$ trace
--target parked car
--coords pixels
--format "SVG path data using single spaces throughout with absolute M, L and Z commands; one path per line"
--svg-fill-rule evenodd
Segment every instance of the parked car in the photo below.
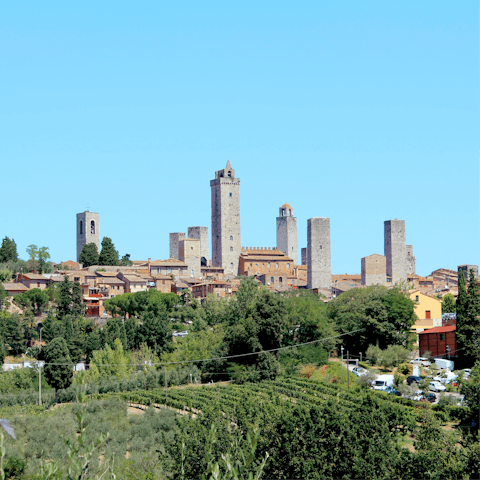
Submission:
M 411 364 L 419 364 L 425 367 L 427 367 L 431 365 L 431 363 L 427 358 L 423 357 L 418 357 L 415 359 L 410 361 Z
M 387 393 L 388 394 L 396 395 L 397 396 L 401 396 L 401 393 L 392 386 L 387 386 L 383 391 Z
M 436 401 L 436 397 L 435 393 L 429 393 L 424 396 L 421 397 L 420 401 L 422 402 L 426 402 L 433 403 Z
M 354 367 L 350 370 L 357 376 L 362 376 L 367 374 L 368 372 L 367 370 L 361 367 Z
M 420 376 L 409 376 L 406 381 L 408 385 L 412 385 L 410 384 L 415 383 L 419 384 L 422 380 Z
M 448 384 L 456 380 L 457 379 L 457 375 L 452 372 L 447 372 L 444 374 L 442 374 L 434 377 L 433 380 L 439 382 L 443 384 Z
M 439 382 L 437 381 L 432 381 L 431 383 L 430 381 L 429 388 L 430 390 L 436 392 L 441 392 L 446 390 L 446 387 Z
M 381 375 L 376 378 L 372 386 L 374 390 L 383 390 L 383 391 L 389 386 L 393 386 L 394 382 L 394 375 L 391 375 L 387 374 L 385 375 Z

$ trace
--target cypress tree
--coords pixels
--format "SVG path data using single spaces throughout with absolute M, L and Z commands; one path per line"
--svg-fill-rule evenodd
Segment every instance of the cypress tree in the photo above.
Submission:
M 17 248 L 15 241 L 13 239 L 9 239 L 9 237 L 5 237 L 2 241 L 2 244 L 0 248 L 0 263 L 11 261 L 15 261 L 18 259 Z
M 57 304 L 58 314 L 59 317 L 63 317 L 70 313 L 71 297 L 71 290 L 70 283 L 67 276 L 65 276 L 59 287 L 59 295 Z
M 76 317 L 80 316 L 84 314 L 85 310 L 83 299 L 83 293 L 79 282 L 74 282 L 72 288 L 71 295 L 72 305 L 71 310 L 73 315 Z
M 102 241 L 102 246 L 101 251 L 99 257 L 99 265 L 106 265 L 115 266 L 119 264 L 119 255 L 117 250 L 116 250 L 112 241 L 109 237 L 104 237 Z
M 464 323 L 464 317 L 466 312 L 467 298 L 467 292 L 465 282 L 464 272 L 460 269 L 458 271 L 458 294 L 456 302 L 457 322 L 457 330 L 459 325 Z
M 47 383 L 53 388 L 55 389 L 55 394 L 56 402 L 58 402 L 58 390 L 61 389 L 67 388 L 71 385 L 73 377 L 73 366 L 66 342 L 64 338 L 55 338 L 44 348 L 45 363 L 44 372 Z
M 95 243 L 89 243 L 84 245 L 81 252 L 79 257 L 79 261 L 83 266 L 85 268 L 90 266 L 99 264 L 99 255 L 97 247 Z

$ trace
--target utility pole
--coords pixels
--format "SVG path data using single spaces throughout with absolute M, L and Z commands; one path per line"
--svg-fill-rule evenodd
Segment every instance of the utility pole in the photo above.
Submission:
M 39 405 L 42 405 L 41 390 L 41 368 L 40 361 L 38 362 L 39 380 Z M 41 352 L 42 342 L 42 331 L 43 327 L 41 327 L 40 330 L 40 338 L 39 349 Z
M 342 344 L 341 349 L 341 356 L 342 366 L 343 364 L 343 356 L 344 348 Z
M 360 362 L 362 362 L 362 352 L 360 352 Z
M 165 386 L 165 400 L 167 405 L 167 376 L 166 367 L 164 367 Z
M 347 351 L 347 388 L 349 388 L 349 370 L 350 372 L 349 367 L 349 351 Z

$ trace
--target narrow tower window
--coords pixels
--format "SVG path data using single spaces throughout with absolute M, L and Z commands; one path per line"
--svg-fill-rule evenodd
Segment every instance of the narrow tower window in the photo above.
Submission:
M 233 236 L 230 236 L 230 240 L 234 241 L 233 240 Z
M 232 193 L 230 192 L 229 196 L 232 197 Z
M 233 247 L 231 245 L 230 250 L 231 251 L 233 251 Z
M 83 221 L 80 221 L 79 228 L 79 234 L 82 235 L 83 235 Z
M 95 223 L 92 219 L 91 224 L 91 234 L 95 234 Z

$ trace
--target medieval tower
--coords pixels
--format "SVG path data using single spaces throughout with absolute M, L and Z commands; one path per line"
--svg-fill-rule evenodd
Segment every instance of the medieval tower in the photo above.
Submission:
M 213 266 L 219 266 L 224 268 L 224 274 L 238 275 L 239 271 L 239 258 L 241 251 L 240 224 L 240 210 L 239 191 L 240 179 L 235 178 L 235 173 L 228 159 L 226 168 L 215 172 L 215 179 L 210 181 L 211 191 L 212 219 L 212 260 Z
M 384 254 L 386 258 L 386 267 L 387 281 L 391 281 L 392 285 L 403 280 L 407 282 L 407 271 L 409 267 L 407 263 L 407 249 L 406 242 L 405 221 L 396 219 L 394 220 L 384 221 Z M 410 246 L 410 252 L 414 249 Z M 389 276 L 392 280 L 388 279 Z
M 179 245 L 181 241 L 182 241 L 186 238 L 186 234 L 183 232 L 175 232 L 169 234 L 170 246 L 169 252 L 170 258 L 179 259 Z
M 96 244 L 98 252 L 100 252 L 100 229 L 99 214 L 87 211 L 76 215 L 77 256 L 77 263 L 84 245 L 87 244 L 92 243 Z
M 208 231 L 208 227 L 198 226 L 193 227 L 188 227 L 188 238 L 200 240 L 200 257 L 202 266 L 209 266 L 209 246 Z
M 320 289 L 329 291 L 324 293 L 330 293 L 331 285 L 331 253 L 330 230 L 330 218 L 316 217 L 307 220 L 307 289 Z
M 298 255 L 297 232 L 297 220 L 294 216 L 293 208 L 288 204 L 284 204 L 279 210 L 279 216 L 276 220 L 277 232 L 277 249 L 283 252 L 287 256 L 293 259 L 294 264 L 298 265 Z

